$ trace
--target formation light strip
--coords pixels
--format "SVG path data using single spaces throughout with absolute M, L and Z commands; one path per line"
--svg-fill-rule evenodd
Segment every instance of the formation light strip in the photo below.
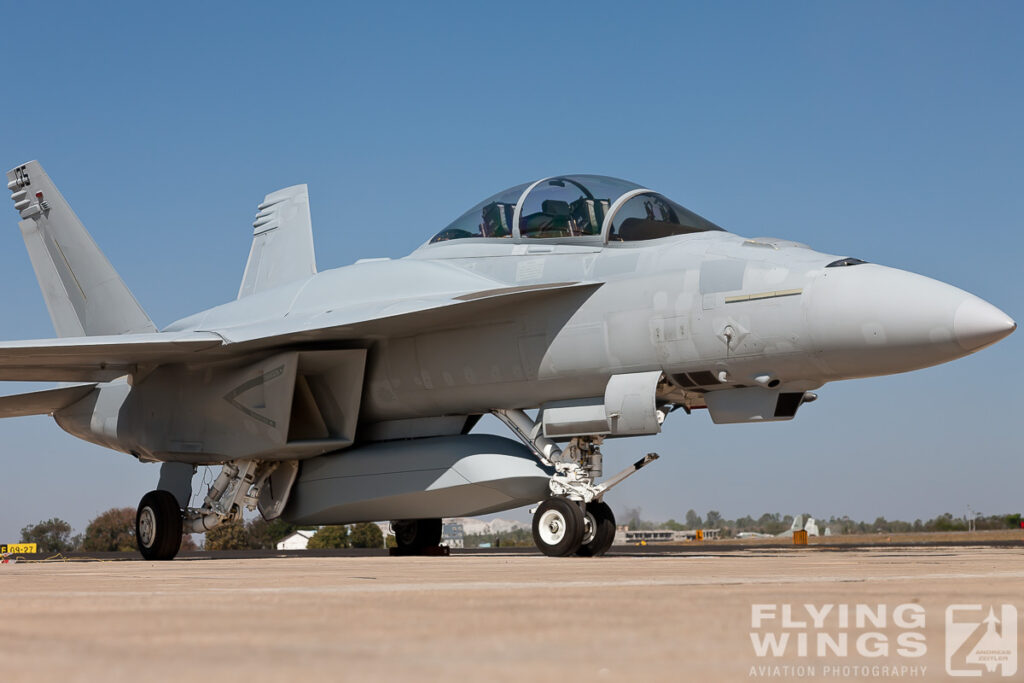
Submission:
M 795 296 L 802 294 L 803 289 L 791 289 L 787 290 L 781 290 L 745 295 L 731 296 L 725 298 L 725 304 L 750 301 L 756 301 L 768 299 Z

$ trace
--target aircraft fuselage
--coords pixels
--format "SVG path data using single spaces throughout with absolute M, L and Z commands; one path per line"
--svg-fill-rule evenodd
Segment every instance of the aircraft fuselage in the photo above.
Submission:
M 487 312 L 468 323 L 377 339 L 370 350 L 361 414 L 363 422 L 481 413 L 493 408 L 533 408 L 547 402 L 600 395 L 612 374 L 663 370 L 668 380 L 661 392 L 698 397 L 720 389 L 763 386 L 783 392 L 805 392 L 830 381 L 908 371 L 958 358 L 1001 338 L 1014 325 L 1000 310 L 955 287 L 915 274 L 872 264 L 827 266 L 842 259 L 782 240 L 751 240 L 727 233 L 715 232 L 604 246 L 447 242 L 425 246 L 404 259 L 363 262 L 318 274 L 306 281 L 230 303 L 169 326 L 167 330 L 213 330 L 231 340 L 235 326 L 252 327 L 257 319 L 302 322 L 342 307 L 369 306 L 381 317 L 401 311 L 420 297 L 440 292 L 573 281 L 601 283 L 594 291 L 512 305 Z

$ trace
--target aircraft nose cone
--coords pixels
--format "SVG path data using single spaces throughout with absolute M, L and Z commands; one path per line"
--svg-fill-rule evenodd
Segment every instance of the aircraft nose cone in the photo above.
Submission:
M 954 318 L 954 333 L 959 344 L 967 351 L 975 351 L 992 344 L 1006 337 L 1016 329 L 1016 323 L 1005 313 L 996 307 L 977 297 L 970 297 L 957 308 Z
M 805 295 L 804 308 L 811 351 L 829 378 L 851 378 L 904 372 L 950 361 L 972 353 L 1005 337 L 1015 329 L 1015 323 L 1002 311 L 969 293 L 947 284 L 906 271 L 869 264 L 827 270 L 811 283 Z

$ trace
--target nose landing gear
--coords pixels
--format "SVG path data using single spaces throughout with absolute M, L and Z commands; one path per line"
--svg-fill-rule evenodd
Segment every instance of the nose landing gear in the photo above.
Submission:
M 550 497 L 539 506 L 534 515 L 532 527 L 534 542 L 545 555 L 559 557 L 572 555 L 580 549 L 586 531 L 584 517 L 579 504 L 564 497 Z
M 614 516 L 610 508 L 602 499 L 605 493 L 623 480 L 659 457 L 656 453 L 650 453 L 621 472 L 599 484 L 594 483 L 594 470 L 586 465 L 591 462 L 598 445 L 592 443 L 587 446 L 592 455 L 572 462 L 554 462 L 556 470 L 549 483 L 552 495 L 536 511 L 534 521 L 534 539 L 539 549 L 545 554 L 551 556 L 565 556 L 574 554 L 586 557 L 594 557 L 602 555 L 610 549 L 614 539 L 616 528 Z M 544 515 L 553 509 L 565 510 L 567 506 L 576 509 L 575 513 L 564 512 L 561 518 Z M 572 522 L 576 515 L 582 516 L 582 524 L 576 525 Z M 566 453 L 578 451 L 574 443 L 570 443 Z M 564 537 L 554 537 L 564 529 Z
M 585 532 L 580 546 L 575 555 L 583 557 L 594 557 L 603 555 L 609 550 L 613 542 L 616 531 L 616 527 L 614 515 L 610 507 L 602 501 L 593 501 L 587 505 L 584 515 L 585 521 Z
M 510 428 L 534 453 L 538 460 L 555 470 L 549 482 L 551 496 L 541 503 L 535 511 L 532 528 L 535 543 L 544 555 L 559 557 L 572 555 L 594 557 L 602 555 L 610 549 L 614 539 L 616 528 L 614 516 L 609 506 L 601 499 L 609 490 L 659 457 L 656 453 L 650 453 L 622 471 L 599 484 L 595 483 L 596 478 L 601 476 L 603 459 L 600 449 L 603 436 L 578 436 L 571 439 L 564 450 L 541 434 L 541 427 L 521 410 L 493 410 L 493 414 Z
M 574 555 L 582 557 L 595 557 L 605 554 L 610 548 L 614 539 L 616 529 L 614 515 L 607 503 L 595 501 L 585 504 L 585 511 L 579 503 L 557 495 L 546 500 L 538 507 L 533 519 L 533 536 L 535 544 L 546 556 L 561 557 Z

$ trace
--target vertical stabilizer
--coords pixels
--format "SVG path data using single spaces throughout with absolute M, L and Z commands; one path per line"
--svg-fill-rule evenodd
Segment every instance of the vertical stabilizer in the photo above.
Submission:
M 156 328 L 37 161 L 31 161 L 8 172 L 7 179 L 15 206 L 22 219 L 19 225 L 56 332 L 59 337 L 154 332 Z
M 258 292 L 274 288 L 293 281 L 310 277 L 317 272 L 316 266 L 307 186 L 303 184 L 282 189 L 267 195 L 258 207 L 259 212 L 253 224 L 254 236 L 238 297 L 240 299 Z

